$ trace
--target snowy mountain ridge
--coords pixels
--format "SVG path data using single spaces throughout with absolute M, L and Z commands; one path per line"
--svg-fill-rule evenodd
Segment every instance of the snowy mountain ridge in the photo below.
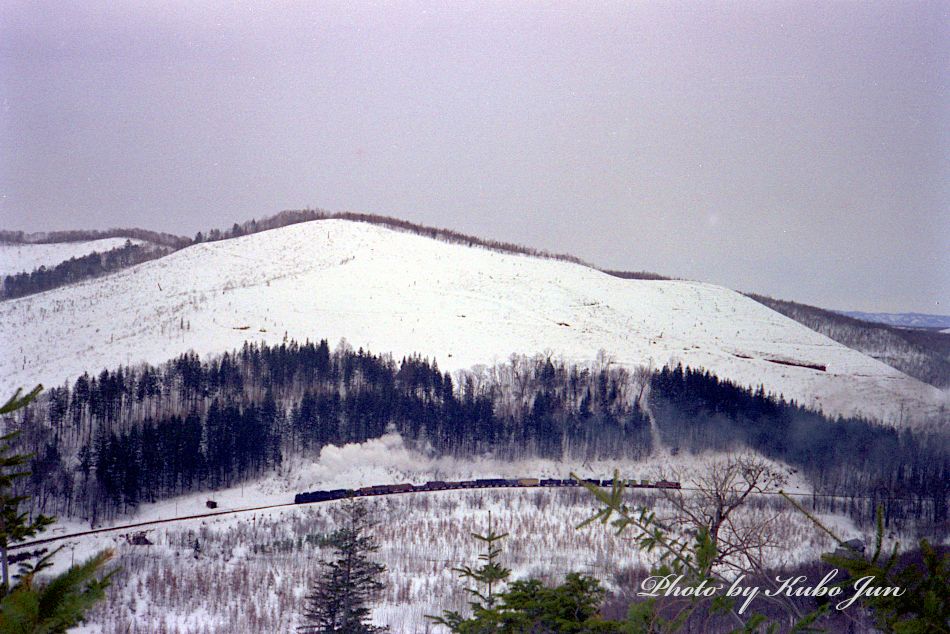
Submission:
M 874 323 L 880 323 L 899 327 L 912 328 L 943 329 L 950 328 L 950 316 L 912 312 L 908 313 L 875 313 L 855 311 L 838 311 L 842 314 L 855 318 Z
M 7 351 L 0 358 L 0 391 L 41 382 L 51 386 L 119 364 L 158 363 L 191 349 L 202 355 L 238 348 L 247 340 L 277 343 L 285 339 L 347 339 L 351 345 L 400 356 L 417 352 L 437 359 L 443 371 L 502 361 L 513 353 L 549 353 L 577 363 L 591 362 L 604 349 L 615 362 L 629 366 L 677 363 L 704 368 L 743 385 L 757 385 L 833 415 L 860 415 L 893 424 L 944 424 L 948 395 L 884 364 L 837 343 L 729 289 L 697 282 L 624 280 L 578 264 L 451 244 L 370 224 L 341 220 L 317 220 L 218 242 L 199 244 L 110 275 L 0 304 L 0 337 Z
M 51 268 L 67 260 L 84 256 L 94 252 L 103 253 L 116 248 L 122 247 L 128 240 L 133 244 L 140 244 L 142 240 L 122 238 L 105 238 L 96 240 L 55 243 L 31 243 L 9 244 L 0 243 L 0 276 L 13 275 L 23 272 L 29 273 L 41 266 Z

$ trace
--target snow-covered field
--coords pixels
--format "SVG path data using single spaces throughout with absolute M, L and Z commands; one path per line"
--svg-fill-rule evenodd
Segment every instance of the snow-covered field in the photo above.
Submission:
M 107 547 L 116 549 L 120 575 L 106 602 L 94 610 L 84 633 L 148 632 L 191 633 L 290 631 L 298 623 L 301 601 L 316 573 L 318 559 L 330 556 L 307 538 L 331 532 L 336 520 L 331 511 L 342 503 L 335 502 L 199 519 L 155 526 L 147 531 L 151 546 L 132 546 L 117 532 L 70 540 L 58 557 L 60 568 Z M 373 531 L 382 546 L 377 559 L 387 565 L 386 588 L 373 619 L 399 633 L 434 631 L 423 615 L 464 608 L 467 597 L 453 567 L 476 562 L 479 547 L 469 535 L 486 530 L 490 510 L 495 528 L 511 534 L 504 542 L 504 563 L 514 570 L 514 577 L 539 576 L 553 582 L 574 570 L 596 575 L 613 591 L 626 590 L 616 577 L 625 568 L 649 568 L 655 560 L 599 524 L 579 531 L 574 528 L 598 507 L 592 496 L 583 489 L 491 489 L 408 494 L 366 499 L 380 525 Z M 143 508 L 135 520 L 204 511 L 204 501 L 211 496 L 225 508 L 237 508 L 289 501 L 295 490 L 406 481 L 422 482 L 433 477 L 464 478 L 478 468 L 481 475 L 565 474 L 573 468 L 583 475 L 602 475 L 617 467 L 625 477 L 655 477 L 678 469 L 686 479 L 703 471 L 718 455 L 693 457 L 661 455 L 642 463 L 596 463 L 572 466 L 544 461 L 505 463 L 484 460 L 468 463 L 429 459 L 409 452 L 396 435 L 361 444 L 325 448 L 313 463 L 291 465 L 285 474 L 226 491 L 188 496 Z M 831 548 L 830 540 L 776 496 L 758 497 L 744 511 L 746 518 L 774 516 L 772 535 L 776 541 L 767 555 L 775 564 L 804 562 Z M 633 490 L 627 502 L 664 511 L 669 505 L 658 491 Z M 850 522 L 840 517 L 824 517 L 849 538 L 859 534 Z M 200 554 L 195 558 L 194 540 L 199 542 Z
M 153 546 L 131 546 L 119 537 L 81 544 L 74 552 L 77 559 L 97 548 L 116 547 L 121 574 L 107 601 L 93 611 L 85 633 L 228 633 L 289 632 L 298 624 L 303 599 L 318 570 L 317 561 L 332 555 L 307 542 L 307 537 L 329 532 L 334 528 L 330 511 L 339 501 L 299 508 L 177 524 L 147 532 Z M 615 577 L 623 568 L 651 566 L 653 559 L 599 524 L 580 530 L 574 528 L 596 508 L 590 495 L 584 490 L 514 489 L 414 494 L 369 499 L 367 503 L 380 523 L 374 532 L 382 547 L 376 560 L 386 564 L 385 591 L 374 612 L 374 620 L 401 634 L 444 630 L 432 628 L 423 615 L 440 613 L 444 609 L 464 609 L 467 597 L 453 567 L 477 564 L 478 546 L 469 534 L 485 532 L 490 509 L 495 528 L 511 534 L 503 543 L 505 564 L 513 569 L 515 577 L 541 577 L 554 582 L 572 570 L 592 574 L 605 581 L 613 591 L 621 590 Z M 782 558 L 790 562 L 808 560 L 831 547 L 830 540 L 799 515 L 786 511 L 776 524 Z M 630 502 L 652 504 L 657 501 L 654 495 L 641 495 Z M 774 507 L 764 506 L 749 513 L 774 513 Z M 73 550 L 68 546 L 59 557 L 69 560 Z M 193 554 L 196 538 L 202 550 L 197 560 Z
M 50 268 L 71 258 L 85 256 L 95 251 L 101 253 L 124 246 L 127 238 L 106 238 L 98 240 L 44 244 L 0 244 L 0 276 L 4 276 L 24 272 L 28 273 L 42 266 Z M 141 240 L 132 240 L 132 244 L 139 244 Z
M 946 394 L 869 357 L 841 345 L 729 289 L 697 282 L 622 280 L 581 265 L 447 243 L 364 223 L 325 219 L 224 241 L 200 244 L 114 274 L 38 295 L 0 303 L 0 339 L 6 348 L 0 359 L 0 392 L 35 383 L 59 384 L 87 371 L 142 361 L 157 363 L 191 349 L 203 355 L 240 347 L 246 339 L 278 343 L 285 338 L 347 340 L 353 345 L 398 356 L 416 352 L 436 357 L 443 371 L 493 363 L 514 354 L 548 352 L 572 362 L 587 363 L 605 349 L 617 364 L 658 366 L 677 361 L 704 368 L 745 385 L 757 385 L 833 415 L 862 415 L 894 424 L 945 423 Z

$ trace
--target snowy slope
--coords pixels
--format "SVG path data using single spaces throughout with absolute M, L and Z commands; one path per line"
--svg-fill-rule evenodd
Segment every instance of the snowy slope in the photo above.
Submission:
M 126 243 L 126 238 L 107 238 L 98 240 L 45 244 L 0 244 L 0 276 L 4 276 L 24 272 L 31 272 L 41 266 L 50 268 L 71 258 L 85 256 L 95 251 L 100 253 L 121 247 Z M 132 240 L 133 244 L 141 243 L 139 240 Z
M 940 419 L 947 395 L 860 353 L 843 346 L 729 289 L 696 282 L 623 280 L 580 265 L 461 246 L 363 223 L 326 219 L 219 242 L 199 244 L 115 274 L 30 297 L 0 303 L 0 394 L 20 385 L 57 384 L 87 371 L 142 361 L 160 362 L 192 348 L 202 355 L 239 347 L 247 339 L 279 343 L 286 336 L 297 340 L 327 338 L 331 344 L 344 337 L 353 345 L 399 356 L 414 352 L 436 357 L 443 370 L 505 360 L 512 352 L 532 354 L 547 351 L 571 361 L 588 362 L 603 348 L 620 364 L 660 366 L 672 361 L 703 367 L 742 384 L 758 385 L 834 414 L 859 414 L 894 423 Z

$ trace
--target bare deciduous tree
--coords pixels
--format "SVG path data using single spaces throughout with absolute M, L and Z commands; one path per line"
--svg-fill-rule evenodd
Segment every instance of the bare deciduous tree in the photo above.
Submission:
M 673 509 L 660 520 L 669 525 L 686 528 L 693 533 L 705 527 L 718 550 L 715 565 L 722 569 L 745 574 L 759 573 L 763 568 L 765 561 L 775 561 L 767 552 L 782 547 L 774 526 L 781 513 L 780 509 L 759 508 L 754 512 L 739 512 L 740 508 L 748 504 L 751 496 L 763 493 L 776 493 L 787 481 L 786 477 L 766 459 L 750 454 L 739 454 L 713 462 L 699 475 L 689 476 L 679 473 L 666 474 L 665 478 L 686 483 L 686 489 L 663 489 L 663 494 Z

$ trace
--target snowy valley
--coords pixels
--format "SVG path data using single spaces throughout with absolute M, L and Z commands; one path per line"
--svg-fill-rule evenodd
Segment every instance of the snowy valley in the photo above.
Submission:
M 715 467 L 741 453 L 759 460 L 782 477 L 767 493 L 757 492 L 732 520 L 768 535 L 755 554 L 771 570 L 807 567 L 836 544 L 777 494 L 779 485 L 845 537 L 872 540 L 875 498 L 864 493 L 882 477 L 899 482 L 886 499 L 894 504 L 893 534 L 911 542 L 921 533 L 939 534 L 945 493 L 932 482 L 940 470 L 937 441 L 946 430 L 947 393 L 820 334 L 735 291 L 702 282 L 622 279 L 574 262 L 448 242 L 369 223 L 331 218 L 188 247 L 104 276 L 0 303 L 0 338 L 9 344 L 0 361 L 0 389 L 44 383 L 48 392 L 21 418 L 27 437 L 22 447 L 37 454 L 30 511 L 59 514 L 57 570 L 106 547 L 117 551 L 118 585 L 79 632 L 196 634 L 290 630 L 300 624 L 299 605 L 326 550 L 318 542 L 339 524 L 342 501 L 292 506 L 295 492 L 483 478 L 620 476 L 681 481 L 687 498 L 695 495 Z M 399 633 L 445 632 L 424 616 L 466 606 L 464 587 L 451 568 L 476 562 L 479 550 L 469 535 L 484 528 L 488 513 L 509 536 L 503 552 L 516 578 L 536 577 L 554 583 L 573 570 L 601 578 L 617 617 L 633 598 L 632 587 L 659 560 L 601 525 L 574 529 L 600 507 L 588 490 L 537 489 L 420 492 L 371 498 L 386 585 L 372 620 Z M 674 522 L 678 491 L 632 490 L 628 500 Z M 75 532 L 193 516 L 205 517 L 66 538 Z M 690 527 L 677 524 L 672 531 L 688 540 Z M 928 486 L 902 490 L 916 476 Z

